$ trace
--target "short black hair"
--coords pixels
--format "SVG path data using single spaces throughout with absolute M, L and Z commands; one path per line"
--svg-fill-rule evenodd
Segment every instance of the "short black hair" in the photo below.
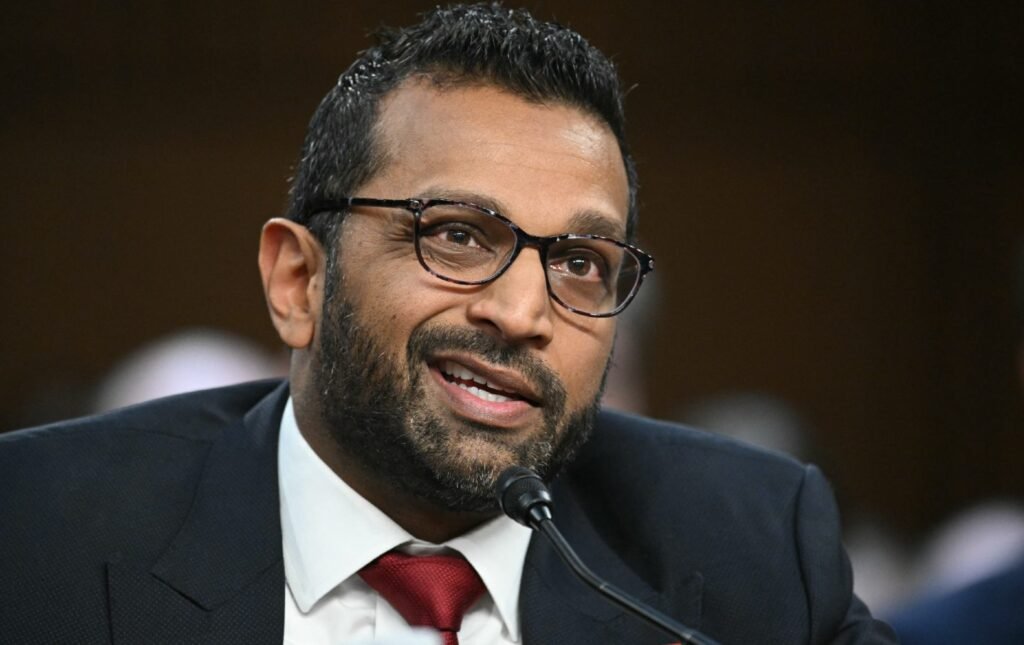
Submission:
M 332 256 L 340 217 L 318 212 L 318 204 L 344 195 L 349 196 L 381 169 L 385 159 L 375 137 L 381 99 L 405 80 L 419 74 L 441 87 L 471 83 L 490 83 L 533 102 L 567 104 L 603 120 L 614 134 L 620 147 L 629 185 L 628 239 L 635 237 L 637 180 L 635 166 L 626 143 L 622 88 L 613 62 L 574 31 L 555 23 L 538 21 L 524 9 L 507 9 L 496 3 L 439 7 L 422 15 L 421 23 L 399 30 L 388 29 L 377 32 L 377 44 L 361 53 L 321 102 L 310 123 L 290 191 L 288 218 L 307 226 Z

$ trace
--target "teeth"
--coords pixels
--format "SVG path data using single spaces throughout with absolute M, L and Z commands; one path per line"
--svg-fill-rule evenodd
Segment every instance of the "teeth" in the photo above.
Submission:
M 492 389 L 502 390 L 502 388 L 482 377 L 472 372 L 463 366 L 452 361 L 444 361 L 440 367 L 443 372 L 463 381 L 470 381 L 484 385 Z M 512 398 L 504 396 L 476 387 L 467 385 L 463 383 L 457 383 L 458 386 L 468 391 L 478 397 L 485 400 L 495 402 L 504 402 L 513 400 Z
M 513 399 L 503 396 L 472 386 L 468 386 L 461 382 L 456 384 L 460 388 L 465 390 L 477 397 L 490 402 L 506 402 L 511 401 Z

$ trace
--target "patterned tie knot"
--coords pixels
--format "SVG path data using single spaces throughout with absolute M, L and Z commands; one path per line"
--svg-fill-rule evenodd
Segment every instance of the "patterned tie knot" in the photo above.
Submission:
M 463 616 L 484 591 L 484 584 L 469 562 L 457 555 L 434 555 L 414 556 L 396 552 L 387 552 L 360 571 L 361 577 L 396 609 L 411 626 L 433 627 L 442 633 L 446 645 L 458 644 L 456 634 L 460 628 Z

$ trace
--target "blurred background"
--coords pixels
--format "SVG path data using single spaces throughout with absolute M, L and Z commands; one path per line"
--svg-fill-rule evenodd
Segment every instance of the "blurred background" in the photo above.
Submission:
M 616 59 L 628 87 L 627 117 L 642 180 L 640 243 L 657 257 L 657 281 L 625 326 L 635 330 L 620 350 L 628 407 L 725 431 L 746 428 L 788 438 L 772 445 L 821 464 L 837 488 L 862 585 L 878 574 L 876 604 L 896 606 L 935 570 L 922 563 L 963 511 L 991 510 L 1007 553 L 1024 533 L 1018 502 L 1024 498 L 1020 299 L 1024 190 L 1022 6 L 883 2 L 807 4 L 565 1 L 523 2 L 538 15 L 571 25 Z M 260 225 L 283 210 L 289 178 L 309 116 L 375 26 L 408 24 L 432 2 L 101 1 L 88 3 L 32 2 L 7 7 L 0 31 L 3 98 L 0 102 L 0 246 L 4 257 L 0 431 L 94 410 L 116 371 L 123 382 L 136 382 L 124 363 L 153 357 L 153 345 L 174 338 L 238 347 L 239 377 L 282 371 L 284 358 L 266 314 L 255 264 Z

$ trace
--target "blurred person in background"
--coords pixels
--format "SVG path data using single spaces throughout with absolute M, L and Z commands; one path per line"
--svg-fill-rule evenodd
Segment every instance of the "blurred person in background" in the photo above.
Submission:
M 100 385 L 94 399 L 93 412 L 104 412 L 166 396 L 255 380 L 285 376 L 287 372 L 287 361 L 273 356 L 248 340 L 224 331 L 205 328 L 191 328 L 175 332 L 152 341 L 137 349 L 116 364 Z
M 904 645 L 934 645 L 957 642 L 991 645 L 1018 645 L 1024 641 L 1024 512 L 1018 505 L 1003 503 L 983 503 L 957 516 L 932 539 L 926 549 L 918 579 L 916 596 L 889 617 Z
M 224 330 L 201 327 L 180 329 L 146 342 L 118 360 L 97 382 L 82 378 L 58 377 L 52 382 L 39 388 L 22 403 L 16 417 L 22 422 L 17 427 L 39 425 L 70 417 L 103 412 L 171 395 L 261 379 L 284 377 L 287 373 L 287 354 L 274 355 L 248 339 Z
M 1024 500 L 987 500 L 959 513 L 937 532 L 926 544 L 921 559 L 916 592 L 903 608 L 891 614 L 891 622 L 906 645 L 934 645 L 953 642 L 980 643 L 987 645 L 1018 645 L 1024 642 Z M 1024 243 L 1017 255 L 1016 304 L 1019 334 L 1016 360 L 1019 382 L 1024 389 Z

